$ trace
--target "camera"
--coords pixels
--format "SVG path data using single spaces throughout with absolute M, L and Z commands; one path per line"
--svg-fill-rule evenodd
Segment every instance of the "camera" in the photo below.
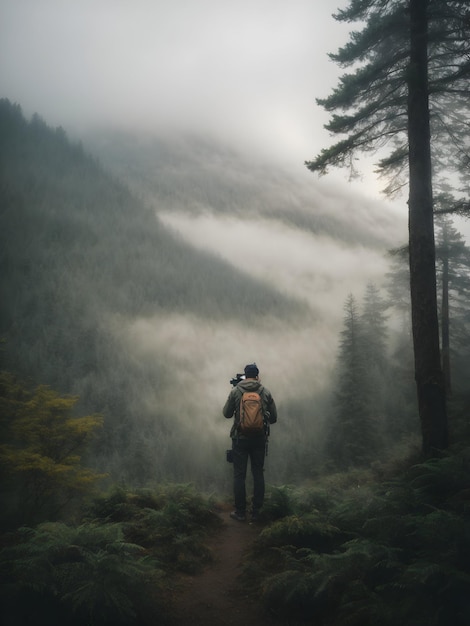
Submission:
M 226 452 L 226 461 L 229 463 L 233 463 L 233 450 L 231 449 L 227 449 Z
M 246 378 L 244 374 L 238 373 L 230 380 L 230 384 L 234 387 L 237 386 L 239 382 L 240 382 Z

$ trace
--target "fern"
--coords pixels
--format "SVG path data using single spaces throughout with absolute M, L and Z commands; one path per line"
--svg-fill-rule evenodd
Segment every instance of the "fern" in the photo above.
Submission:
M 295 509 L 294 499 L 295 495 L 295 491 L 293 487 L 285 485 L 284 486 L 276 487 L 271 486 L 268 488 L 263 509 L 263 519 L 268 520 L 276 520 L 293 514 Z
M 22 598 L 31 614 L 45 622 L 58 623 L 65 622 L 85 624 L 132 624 L 139 621 L 143 611 L 162 621 L 168 603 L 171 574 L 177 571 L 195 573 L 211 559 L 211 554 L 205 543 L 208 534 L 221 527 L 220 518 L 214 513 L 207 498 L 196 492 L 191 485 L 169 485 L 153 490 L 130 490 L 120 487 L 96 499 L 87 512 L 87 521 L 75 528 L 59 523 L 45 523 L 35 528 L 23 528 L 11 537 L 9 546 L 1 550 L 0 569 L 3 581 L 10 581 L 2 599 L 8 602 L 9 597 Z
M 166 569 L 178 570 L 191 573 L 195 573 L 211 560 L 211 554 L 205 543 L 208 534 L 221 528 L 221 520 L 212 509 L 207 498 L 197 492 L 192 485 L 168 485 L 159 487 L 153 490 L 149 489 L 131 491 L 122 487 L 114 488 L 112 492 L 97 499 L 88 512 L 88 517 L 93 518 L 98 514 L 106 520 L 119 519 L 126 540 L 141 545 L 160 562 L 165 564 Z
M 330 518 L 334 524 L 350 533 L 360 534 L 364 520 L 377 514 L 381 507 L 381 503 L 380 498 L 375 490 L 368 485 L 351 488 L 343 492 L 341 500 L 339 498 L 330 512 Z
M 381 626 L 395 626 L 396 622 L 388 606 L 383 602 L 383 598 L 369 587 L 361 580 L 357 580 L 350 583 L 342 597 L 342 601 L 338 609 L 337 618 L 339 623 L 343 626 L 376 626 L 378 623 Z
M 134 558 L 138 552 L 142 555 L 142 549 L 130 544 L 111 545 L 108 550 L 100 550 L 96 552 L 86 551 L 83 562 L 70 563 L 60 569 L 64 575 L 65 586 L 63 590 L 62 601 L 70 603 L 75 611 L 81 614 L 89 616 L 92 622 L 112 621 L 117 622 L 132 620 L 136 615 L 135 601 L 138 595 L 140 585 L 147 585 L 150 578 L 155 579 L 155 563 L 145 558 Z
M 392 476 L 389 471 L 386 482 L 377 483 L 367 480 L 356 483 L 349 478 L 343 481 L 337 474 L 316 485 L 315 492 L 332 494 L 330 500 L 316 498 L 312 490 L 293 490 L 288 493 L 295 512 L 276 521 L 262 531 L 251 558 L 256 560 L 256 568 L 251 561 L 244 569 L 252 583 L 263 592 L 266 605 L 278 614 L 313 623 L 347 626 L 391 626 L 398 623 L 404 626 L 466 626 L 470 621 L 470 536 L 467 518 L 469 496 L 470 450 L 460 450 L 444 457 L 411 466 L 400 475 Z
M 308 616 L 313 616 L 318 612 L 317 609 L 315 595 L 317 587 L 314 576 L 295 571 L 287 570 L 268 579 L 265 586 L 263 599 L 265 604 L 269 611 L 282 617 L 288 616 L 292 619 L 303 619 Z
M 311 513 L 313 514 L 302 516 L 290 516 L 276 522 L 261 532 L 258 543 L 262 546 L 276 546 L 289 545 L 300 547 L 314 548 L 320 551 L 328 551 L 332 549 L 335 539 L 339 534 L 339 530 L 324 519 L 319 514 Z
M 17 543 L 2 550 L 0 562 L 2 577 L 8 578 L 15 593 L 24 595 L 29 590 L 69 607 L 78 619 L 86 618 L 85 623 L 102 623 L 106 622 L 131 623 L 137 613 L 141 594 L 151 581 L 157 590 L 164 591 L 164 577 L 156 562 L 148 557 L 141 546 L 124 541 L 121 527 L 117 525 L 84 525 L 77 528 L 72 528 L 60 523 L 48 523 L 33 529 L 21 529 L 18 534 Z
M 450 454 L 442 458 L 435 458 L 414 466 L 408 471 L 408 479 L 414 490 L 415 496 L 420 503 L 427 505 L 440 506 L 448 502 L 449 496 L 469 489 L 470 461 L 470 449 L 463 449 L 457 454 Z

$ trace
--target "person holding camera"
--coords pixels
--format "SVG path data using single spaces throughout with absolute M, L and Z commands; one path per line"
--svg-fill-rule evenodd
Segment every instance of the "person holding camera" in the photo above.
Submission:
M 269 426 L 277 421 L 277 409 L 271 392 L 260 383 L 258 366 L 254 363 L 246 365 L 243 376 L 239 374 L 229 382 L 234 386 L 229 395 L 223 409 L 223 414 L 226 419 L 235 418 L 230 433 L 232 441 L 232 449 L 227 452 L 227 460 L 233 462 L 234 478 L 233 488 L 234 492 L 235 509 L 229 516 L 238 521 L 246 521 L 246 481 L 247 467 L 249 458 L 253 480 L 253 497 L 251 515 L 252 522 L 257 519 L 264 500 L 265 487 L 264 474 L 264 460 L 267 453 L 267 443 L 269 432 Z

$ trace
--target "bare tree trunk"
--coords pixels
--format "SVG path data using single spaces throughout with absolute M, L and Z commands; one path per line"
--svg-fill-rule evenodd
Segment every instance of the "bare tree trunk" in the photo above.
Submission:
M 408 78 L 408 127 L 409 149 L 409 241 L 412 324 L 417 392 L 424 455 L 429 458 L 448 446 L 448 441 L 445 387 L 440 358 L 439 341 L 439 327 L 437 306 L 431 160 L 428 88 L 427 15 L 428 0 L 409 0 L 410 20 L 410 64 Z
M 441 320 L 442 366 L 445 384 L 445 388 L 447 397 L 450 397 L 452 392 L 451 377 L 450 352 L 450 326 L 449 303 L 449 264 L 448 251 L 447 248 L 444 252 L 442 279 L 442 301 Z

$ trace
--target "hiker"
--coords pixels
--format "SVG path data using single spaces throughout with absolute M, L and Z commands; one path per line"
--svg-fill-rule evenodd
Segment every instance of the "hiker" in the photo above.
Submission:
M 228 419 L 235 417 L 230 433 L 232 441 L 232 455 L 234 474 L 234 480 L 233 487 L 234 491 L 235 509 L 229 516 L 238 521 L 246 521 L 246 479 L 248 459 L 249 457 L 253 481 L 253 497 L 251 515 L 252 522 L 257 519 L 264 500 L 265 485 L 264 476 L 264 461 L 267 448 L 267 438 L 269 431 L 269 425 L 277 422 L 277 409 L 270 391 L 259 382 L 259 368 L 254 363 L 246 365 L 244 369 L 245 376 L 231 391 L 223 409 L 223 415 Z M 250 409 L 254 415 L 256 409 L 245 408 L 250 401 L 253 406 L 259 406 L 261 417 L 249 417 Z M 245 418 L 253 420 L 251 424 L 245 425 Z M 255 422 L 261 418 L 261 425 Z

